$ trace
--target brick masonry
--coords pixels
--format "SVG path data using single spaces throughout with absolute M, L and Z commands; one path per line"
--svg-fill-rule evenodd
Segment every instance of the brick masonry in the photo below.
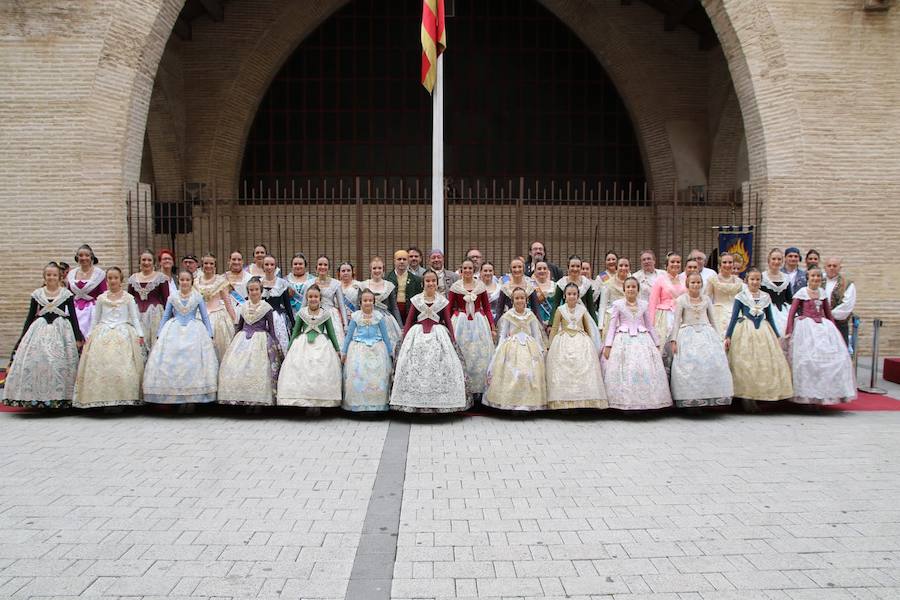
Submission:
M 39 284 L 39 267 L 49 259 L 68 259 L 76 245 L 90 240 L 105 266 L 125 262 L 127 239 L 123 194 L 138 181 L 145 147 L 151 150 L 153 178 L 160 192 L 171 193 L 182 180 L 207 181 L 224 190 L 235 190 L 244 139 L 258 102 L 276 70 L 304 38 L 343 1 L 234 0 L 226 5 L 225 21 L 195 20 L 193 41 L 183 42 L 170 36 L 181 0 L 95 1 L 86 7 L 56 0 L 0 6 L 0 141 L 0 200 L 3 212 L 0 252 L 9 268 L 0 272 L 0 354 L 7 354 L 18 335 L 30 291 Z M 900 10 L 864 13 L 861 1 L 703 0 L 722 43 L 721 51 L 698 52 L 696 37 L 685 31 L 662 32 L 662 16 L 641 3 L 625 6 L 615 0 L 544 0 L 544 4 L 575 30 L 607 69 L 632 113 L 654 189 L 669 190 L 679 180 L 666 123 L 690 121 L 707 130 L 712 154 L 708 180 L 712 189 L 729 189 L 737 183 L 741 140 L 746 135 L 751 182 L 766 200 L 762 247 L 794 243 L 844 257 L 848 272 L 860 284 L 860 315 L 887 320 L 883 349 L 900 352 L 900 307 L 884 275 L 897 267 L 900 173 L 896 150 L 900 135 Z

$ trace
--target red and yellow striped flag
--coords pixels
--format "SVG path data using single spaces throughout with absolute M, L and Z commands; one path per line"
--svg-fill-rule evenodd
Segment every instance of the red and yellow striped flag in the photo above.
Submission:
M 421 31 L 421 41 L 423 49 L 421 79 L 423 86 L 432 94 L 436 81 L 437 58 L 446 48 L 444 0 L 423 0 L 423 7 Z

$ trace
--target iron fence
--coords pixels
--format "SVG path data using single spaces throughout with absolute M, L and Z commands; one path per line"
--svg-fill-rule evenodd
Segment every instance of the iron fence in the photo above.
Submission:
M 334 263 L 348 259 L 356 265 L 359 278 L 367 275 L 368 260 L 375 255 L 390 257 L 395 250 L 415 245 L 427 252 L 431 238 L 431 189 L 417 180 L 345 178 L 302 182 L 273 188 L 245 187 L 236 198 L 186 187 L 180 200 L 158 199 L 150 187 L 142 184 L 127 194 L 129 261 L 135 267 L 142 248 L 171 248 L 176 255 L 212 253 L 220 258 L 218 269 L 223 272 L 228 253 L 239 249 L 248 260 L 255 245 L 264 243 L 286 271 L 292 255 L 301 250 L 309 256 L 328 254 Z M 662 254 L 670 250 L 685 253 L 696 247 L 710 253 L 717 245 L 717 227 L 759 227 L 760 207 L 756 193 L 733 193 L 714 198 L 692 192 L 673 192 L 664 198 L 643 186 L 609 186 L 566 183 L 545 183 L 521 178 L 517 180 L 447 180 L 445 184 L 445 249 L 448 266 L 458 264 L 470 247 L 476 247 L 503 272 L 513 257 L 526 254 L 532 240 L 544 242 L 550 259 L 561 264 L 569 254 L 578 254 L 595 265 L 595 272 L 609 249 L 629 258 L 636 270 L 640 251 L 649 247 Z

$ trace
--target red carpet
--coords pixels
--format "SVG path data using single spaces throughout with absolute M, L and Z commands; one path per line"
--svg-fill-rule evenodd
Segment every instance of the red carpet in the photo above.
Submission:
M 855 411 L 896 411 L 900 410 L 900 400 L 891 397 L 886 395 L 880 395 L 865 393 L 860 391 L 856 400 L 852 402 L 843 404 L 824 406 L 822 410 Z

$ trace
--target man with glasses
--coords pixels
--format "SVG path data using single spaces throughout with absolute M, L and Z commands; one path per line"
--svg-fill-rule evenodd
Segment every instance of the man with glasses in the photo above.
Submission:
M 529 277 L 533 277 L 534 266 L 539 262 L 546 262 L 552 278 L 555 281 L 560 280 L 564 274 L 561 268 L 557 265 L 547 260 L 545 245 L 540 241 L 535 241 L 531 244 L 529 253 L 525 263 L 525 275 Z

